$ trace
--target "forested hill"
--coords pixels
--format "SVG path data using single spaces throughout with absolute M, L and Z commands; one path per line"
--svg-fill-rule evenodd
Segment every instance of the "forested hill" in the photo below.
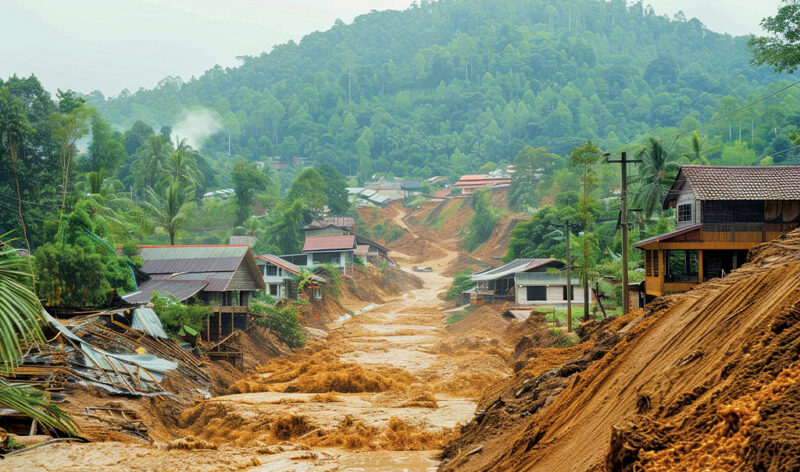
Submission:
M 640 2 L 627 7 L 624 0 L 601 1 L 591 0 L 445 0 L 437 2 L 424 1 L 406 10 L 374 12 L 356 18 L 352 25 L 337 23 L 328 31 L 310 34 L 298 43 L 289 42 L 257 57 L 246 57 L 240 67 L 224 69 L 218 66 L 189 82 L 167 77 L 157 87 L 105 100 L 97 91 L 88 100 L 116 125 L 127 129 L 138 118 L 155 127 L 173 124 L 184 110 L 202 106 L 218 112 L 223 129 L 206 144 L 205 153 L 212 156 L 227 154 L 230 134 L 232 153 L 253 160 L 264 160 L 271 156 L 306 156 L 333 164 L 344 173 L 366 175 L 376 172 L 423 176 L 474 171 L 486 162 L 508 162 L 525 143 L 543 147 L 562 155 L 590 137 L 611 151 L 660 127 L 680 127 L 685 131 L 737 107 L 751 98 L 767 92 L 760 88 L 779 79 L 767 68 L 748 68 L 750 57 L 745 38 L 711 33 L 696 19 L 660 17 Z M 742 136 L 742 116 L 714 123 L 702 131 L 725 141 L 744 140 L 760 153 L 771 146 L 767 129 L 775 125 L 747 115 Z

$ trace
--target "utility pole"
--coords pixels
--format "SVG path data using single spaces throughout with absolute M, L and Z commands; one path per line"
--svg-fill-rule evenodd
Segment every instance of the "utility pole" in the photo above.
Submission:
M 564 222 L 565 227 L 564 232 L 566 248 L 566 267 L 567 289 L 567 332 L 572 333 L 572 290 L 571 269 L 570 246 L 570 224 L 568 219 Z
M 621 202 L 620 223 L 622 230 L 622 257 L 623 315 L 627 314 L 630 310 L 630 300 L 628 290 L 628 276 L 629 256 L 628 251 L 629 241 L 627 187 L 627 163 L 641 163 L 641 160 L 627 160 L 627 152 L 621 152 L 621 160 L 607 160 L 608 163 L 621 163 L 621 191 L 620 198 Z

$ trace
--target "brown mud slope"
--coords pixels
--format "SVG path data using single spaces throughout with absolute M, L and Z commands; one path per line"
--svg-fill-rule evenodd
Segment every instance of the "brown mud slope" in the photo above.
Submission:
M 748 264 L 724 278 L 706 282 L 688 293 L 661 298 L 621 330 L 618 325 L 595 337 L 595 347 L 557 368 L 540 373 L 523 369 L 495 399 L 487 399 L 485 408 L 446 449 L 442 470 L 595 471 L 738 470 L 775 471 L 800 470 L 800 275 L 800 230 L 753 249 Z M 481 451 L 469 454 L 481 445 Z
M 518 222 L 525 219 L 522 215 L 514 214 L 507 207 L 507 189 L 499 189 L 492 193 L 491 201 L 493 206 L 503 209 L 507 216 L 499 220 L 489 240 L 472 253 L 463 252 L 461 244 L 470 220 L 474 213 L 470 207 L 468 198 L 439 201 L 428 201 L 415 208 L 405 208 L 401 201 L 397 201 L 379 210 L 368 208 L 359 208 L 359 215 L 366 225 L 371 227 L 379 223 L 388 224 L 402 228 L 406 231 L 402 237 L 386 244 L 389 248 L 408 256 L 408 263 L 425 265 L 432 260 L 441 258 L 449 252 L 459 252 L 458 257 L 450 261 L 444 269 L 445 274 L 452 275 L 461 270 L 468 269 L 476 270 L 499 264 L 507 249 L 511 231 Z

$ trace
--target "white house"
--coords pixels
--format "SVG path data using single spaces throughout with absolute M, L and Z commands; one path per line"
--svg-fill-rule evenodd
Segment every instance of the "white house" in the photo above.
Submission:
M 519 306 L 545 305 L 552 306 L 562 306 L 567 304 L 567 279 L 563 270 L 565 266 L 563 262 L 552 259 L 517 259 L 505 265 L 474 274 L 470 277 L 477 285 L 473 292 L 478 299 L 510 300 Z M 572 301 L 576 304 L 584 304 L 584 294 L 578 278 L 573 276 L 571 281 L 572 287 Z M 591 301 L 592 292 L 590 287 L 589 296 Z
M 280 257 L 269 254 L 256 256 L 256 260 L 266 285 L 266 293 L 277 300 L 283 299 L 287 297 L 287 281 L 293 281 L 297 275 L 301 274 L 301 269 L 294 264 Z
M 302 251 L 303 255 L 307 256 L 306 266 L 311 267 L 322 264 L 329 263 L 340 269 L 343 273 L 347 273 L 347 265 L 354 263 L 354 253 L 357 248 L 356 236 L 352 235 L 333 235 L 329 236 L 307 236 Z

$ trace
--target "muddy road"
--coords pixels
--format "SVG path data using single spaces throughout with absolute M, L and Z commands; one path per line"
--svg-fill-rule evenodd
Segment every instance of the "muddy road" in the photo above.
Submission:
M 453 280 L 439 272 L 458 255 L 454 252 L 438 246 L 445 256 L 427 263 L 435 272 L 414 273 L 424 281 L 423 288 L 407 291 L 379 306 L 343 301 L 346 308 L 359 314 L 328 325 L 328 335 L 288 359 L 279 360 L 245 376 L 232 387 L 240 393 L 211 398 L 182 413 L 173 437 L 190 439 L 150 443 L 136 442 L 57 443 L 10 457 L 0 463 L 0 470 L 50 471 L 129 470 L 211 471 L 216 470 L 289 471 L 427 471 L 437 469 L 439 448 L 452 437 L 457 427 L 472 419 L 481 389 L 511 374 L 503 359 L 480 350 L 456 349 L 460 337 L 448 333 L 444 323 L 444 302 L 437 297 Z M 394 251 L 393 256 L 408 270 L 410 259 Z

